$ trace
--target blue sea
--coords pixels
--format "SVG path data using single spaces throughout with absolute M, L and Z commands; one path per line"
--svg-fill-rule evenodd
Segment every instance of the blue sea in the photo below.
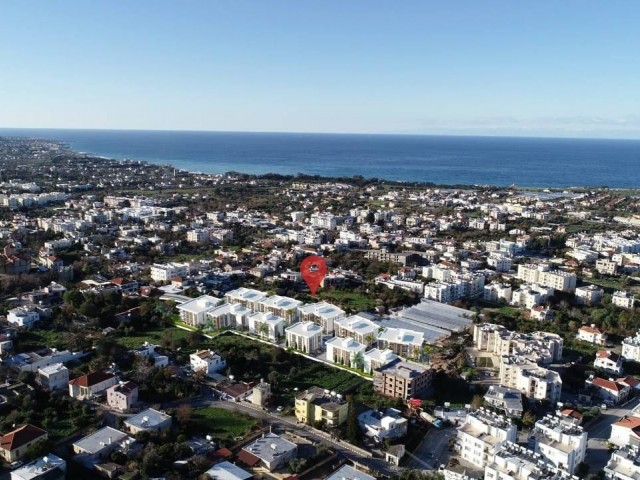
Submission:
M 117 159 L 137 159 L 159 164 L 170 164 L 189 171 L 219 173 L 232 171 L 255 174 L 273 173 L 288 174 L 303 173 L 337 177 L 358 175 L 389 180 L 429 182 L 449 185 L 454 184 L 538 187 L 605 186 L 616 188 L 640 188 L 640 140 L 575 139 L 396 135 L 265 133 L 158 131 L 80 130 L 0 129 L 0 135 L 23 136 L 56 139 L 66 142 L 74 150 Z

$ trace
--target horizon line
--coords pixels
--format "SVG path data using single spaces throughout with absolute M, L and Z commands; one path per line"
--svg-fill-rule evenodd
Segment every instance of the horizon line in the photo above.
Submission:
M 161 132 L 184 133 L 214 133 L 237 134 L 306 135 L 381 136 L 430 137 L 495 138 L 569 140 L 602 140 L 625 141 L 640 141 L 640 138 L 620 137 L 583 137 L 532 134 L 514 135 L 504 134 L 462 133 L 420 133 L 398 132 L 344 132 L 322 131 L 313 132 L 301 131 L 279 131 L 257 130 L 217 130 L 195 129 L 153 129 L 131 128 L 82 128 L 60 127 L 7 127 L 1 126 L 0 130 L 33 130 L 76 131 L 129 132 Z

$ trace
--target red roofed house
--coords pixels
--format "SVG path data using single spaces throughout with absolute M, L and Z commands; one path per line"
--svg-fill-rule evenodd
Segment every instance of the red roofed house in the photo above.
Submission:
M 590 326 L 583 326 L 578 330 L 577 339 L 599 345 L 605 345 L 607 340 L 607 334 L 603 331 L 595 327 L 595 323 Z
M 640 390 L 640 380 L 630 376 L 626 376 L 626 377 L 619 378 L 616 380 L 617 382 L 630 387 L 632 390 L 632 392 L 636 392 Z
M 614 444 L 620 446 L 624 446 L 629 444 L 633 444 L 637 445 L 640 444 L 640 417 L 630 416 L 632 417 L 624 417 L 616 423 L 612 424 L 611 431 L 611 435 L 609 441 Z
M 594 361 L 594 368 L 601 369 L 610 374 L 618 375 L 622 374 L 623 366 L 622 359 L 619 355 L 614 352 L 607 350 L 602 350 L 597 352 L 596 357 Z
M 599 377 L 590 376 L 586 381 L 586 387 L 594 389 L 596 395 L 603 400 L 612 402 L 615 404 L 623 403 L 627 399 L 631 392 L 631 387 L 622 383 L 617 382 L 611 379 L 607 380 Z
M 48 436 L 46 431 L 29 424 L 25 424 L 0 437 L 0 455 L 8 464 L 18 460 L 24 456 L 31 445 L 40 440 L 46 440 Z
M 559 412 L 559 416 L 567 421 L 572 423 L 576 425 L 580 425 L 583 420 L 583 415 L 578 411 L 572 408 L 568 408 L 563 410 Z
M 117 382 L 116 376 L 112 373 L 97 371 L 96 372 L 92 372 L 69 381 L 69 394 L 70 396 L 79 400 L 87 399 L 105 392 L 108 388 L 116 384 Z
M 133 293 L 137 291 L 139 287 L 138 281 L 126 279 L 121 277 L 118 277 L 111 280 L 111 283 L 119 288 L 120 291 L 124 293 Z

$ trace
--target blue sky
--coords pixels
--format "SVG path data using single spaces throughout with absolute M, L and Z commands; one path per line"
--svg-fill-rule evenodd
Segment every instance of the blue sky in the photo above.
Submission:
M 640 1 L 541 0 L 524 2 L 510 0 L 410 1 L 395 2 L 368 0 L 266 1 L 178 1 L 144 0 L 130 1 L 6 0 L 0 15 L 0 127 L 85 128 L 460 134 L 528 135 L 640 138 Z

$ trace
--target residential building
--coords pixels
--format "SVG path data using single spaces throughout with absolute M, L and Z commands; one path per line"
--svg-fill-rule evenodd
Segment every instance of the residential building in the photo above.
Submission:
M 172 263 L 165 264 L 155 264 L 150 267 L 150 276 L 153 281 L 157 283 L 164 283 L 168 282 L 175 277 L 186 277 L 189 275 L 190 265 L 187 263 Z
M 311 353 L 321 348 L 323 343 L 322 331 L 322 327 L 312 322 L 298 322 L 285 329 L 286 337 L 286 342 L 287 346 L 306 353 Z
M 376 370 L 398 359 L 399 357 L 389 349 L 383 350 L 375 348 L 364 353 L 363 359 L 364 363 L 363 371 L 368 374 L 372 374 L 374 370 Z
M 601 400 L 610 402 L 614 404 L 621 404 L 627 399 L 632 392 L 632 388 L 628 383 L 619 381 L 612 379 L 607 379 L 591 376 L 584 382 L 587 389 L 592 391 L 594 396 L 601 399 Z
M 8 323 L 16 327 L 31 328 L 34 324 L 40 320 L 40 314 L 37 310 L 26 307 L 17 307 L 8 311 L 6 319 Z
M 334 330 L 334 323 L 336 320 L 344 317 L 345 311 L 336 306 L 325 302 L 321 302 L 317 303 L 309 304 L 298 307 L 299 313 L 298 317 L 300 321 L 311 321 L 321 326 L 324 334 L 333 334 Z
M 226 361 L 218 354 L 210 350 L 200 350 L 190 355 L 190 363 L 191 367 L 194 372 L 201 372 L 205 375 L 211 375 L 219 372 L 226 368 Z
M 542 459 L 541 455 L 517 444 L 508 442 L 504 444 L 501 450 L 494 455 L 492 460 L 486 465 L 484 479 L 488 480 L 577 480 L 577 477 L 572 476 L 570 473 L 556 467 Z
M 587 305 L 592 306 L 600 304 L 604 294 L 604 290 L 601 288 L 594 285 L 586 285 L 588 286 L 579 287 L 575 289 L 575 293 L 576 303 L 583 305 Z
M 64 363 L 82 358 L 84 355 L 81 353 L 74 353 L 67 351 L 58 351 L 55 349 L 45 349 L 38 352 L 33 352 L 21 353 L 8 358 L 6 361 L 7 365 L 14 369 L 19 371 L 36 372 L 40 368 L 59 363 Z
M 528 398 L 534 400 L 544 400 L 554 403 L 560 400 L 562 385 L 562 380 L 557 372 L 540 367 L 536 364 L 524 359 L 511 356 L 503 356 L 500 368 L 500 384 L 508 388 L 519 390 Z
M 640 331 L 638 331 L 635 337 L 628 337 L 623 340 L 622 345 L 622 350 L 621 355 L 625 360 L 630 361 L 640 362 Z
M 403 437 L 407 434 L 408 424 L 408 420 L 402 416 L 399 410 L 392 408 L 387 408 L 384 412 L 373 410 L 368 410 L 358 415 L 358 422 L 360 427 L 366 436 L 372 438 L 378 443 L 382 442 L 386 439 L 398 439 Z
M 260 465 L 264 467 L 271 472 L 288 465 L 289 461 L 296 457 L 297 453 L 297 445 L 273 433 L 266 433 L 255 441 L 243 448 L 239 456 L 240 461 L 251 466 Z
M 253 312 L 250 308 L 246 307 L 240 303 L 224 303 L 206 312 L 205 328 L 221 329 L 230 328 L 242 330 L 244 329 L 248 329 L 248 318 Z
M 266 338 L 274 342 L 284 335 L 285 322 L 283 318 L 270 312 L 257 312 L 248 316 L 248 324 L 250 332 L 263 338 Z
M 210 469 L 205 472 L 206 478 L 209 478 L 219 480 L 246 480 L 253 479 L 254 475 L 234 464 L 227 461 L 223 461 L 214 465 Z
M 248 308 L 253 312 L 259 311 L 259 306 L 260 302 L 266 299 L 267 295 L 258 290 L 241 287 L 235 290 L 230 291 L 225 294 L 226 301 L 232 304 L 240 304 Z
M 69 380 L 69 371 L 62 363 L 58 363 L 38 369 L 36 380 L 43 388 L 50 391 L 67 388 Z
M 262 379 L 261 381 L 254 386 L 251 395 L 251 403 L 254 405 L 260 406 L 262 407 L 269 403 L 272 394 L 271 391 L 271 385 Z
M 573 474 L 576 468 L 581 462 L 585 461 L 587 444 L 587 432 L 583 431 L 582 427 L 556 416 L 548 415 L 536 422 L 529 442 L 535 452 L 540 454 L 550 463 L 556 467 Z
M 508 256 L 497 253 L 492 253 L 487 257 L 487 262 L 488 266 L 492 267 L 499 273 L 508 272 L 511 270 L 512 262 Z
M 114 373 L 99 371 L 95 371 L 76 378 L 68 382 L 70 396 L 79 400 L 89 399 L 102 394 L 110 387 L 117 383 L 117 379 Z
M 473 412 L 468 413 L 463 424 L 459 427 L 457 436 L 460 447 L 460 454 L 463 459 L 479 468 L 483 468 L 491 461 L 494 454 L 499 451 L 504 442 L 517 442 L 517 427 L 508 418 L 481 408 Z
M 473 331 L 474 341 L 478 350 L 493 353 L 501 356 L 508 355 L 513 355 L 537 364 L 550 364 L 561 360 L 563 351 L 563 339 L 559 335 L 548 332 L 539 331 L 530 333 L 513 332 L 500 325 L 490 324 L 474 324 Z
M 594 323 L 589 326 L 583 326 L 579 328 L 578 333 L 576 337 L 577 339 L 598 345 L 606 345 L 607 337 L 606 333 L 602 330 L 596 327 Z
M 423 396 L 430 386 L 433 378 L 433 369 L 414 363 L 405 362 L 398 359 L 374 371 L 374 391 L 385 396 L 406 399 Z
M 622 357 L 616 353 L 609 350 L 601 350 L 596 353 L 596 357 L 594 361 L 594 368 L 601 369 L 610 374 L 621 375 L 623 370 L 623 366 Z
M 27 452 L 30 446 L 40 441 L 46 440 L 48 437 L 47 431 L 29 424 L 24 424 L 1 436 L 0 439 L 0 457 L 7 463 L 12 463 L 21 459 Z
M 632 293 L 623 291 L 615 291 L 612 296 L 612 304 L 618 307 L 626 309 L 632 309 L 634 305 L 635 301 L 634 295 Z
M 258 312 L 271 313 L 282 318 L 288 324 L 294 323 L 298 318 L 299 313 L 298 310 L 302 303 L 303 302 L 287 297 L 275 295 L 274 296 L 268 297 L 259 302 L 258 303 Z
M 620 447 L 633 444 L 634 445 L 640 445 L 640 417 L 634 416 L 626 416 L 611 425 L 611 432 L 609 442 Z
M 131 381 L 127 381 L 125 382 L 121 382 L 108 388 L 107 391 L 107 404 L 112 408 L 124 412 L 130 410 L 138 401 L 138 396 L 139 390 L 138 385 Z
M 318 422 L 322 422 L 331 427 L 336 427 L 347 421 L 348 405 L 341 395 L 316 387 L 312 387 L 297 396 L 295 400 L 295 415 L 298 421 L 312 425 Z
M 169 362 L 169 358 L 168 357 L 157 352 L 158 346 L 150 344 L 146 341 L 142 346 L 138 348 L 133 351 L 136 356 L 143 358 L 149 358 L 153 362 L 153 366 L 160 368 L 168 366 Z
M 67 465 L 65 461 L 55 455 L 50 453 L 10 472 L 10 480 L 66 480 Z
M 595 265 L 596 270 L 601 274 L 612 276 L 617 275 L 619 266 L 616 262 L 606 259 L 597 259 Z
M 522 416 L 523 412 L 522 393 L 518 390 L 496 385 L 490 385 L 488 391 L 484 396 L 485 404 L 499 410 L 508 417 L 519 418 Z
M 191 326 L 196 326 L 203 325 L 206 320 L 206 314 L 221 303 L 221 299 L 207 295 L 204 295 L 177 306 L 180 316 L 180 320 Z
M 125 433 L 111 427 L 105 427 L 80 439 L 72 444 L 73 451 L 81 462 L 88 466 L 94 466 L 96 463 L 109 458 L 110 454 L 117 449 L 122 449 L 132 444 L 135 440 Z
M 362 370 L 364 367 L 364 357 L 363 357 L 366 346 L 358 342 L 352 338 L 345 338 L 335 337 L 325 342 L 326 350 L 326 357 L 328 361 L 338 364 L 343 365 Z
M 545 287 L 538 285 L 528 285 L 524 284 L 512 292 L 512 297 L 510 303 L 512 305 L 529 309 L 545 303 L 549 297 L 553 296 L 553 289 L 549 287 Z
M 557 290 L 567 292 L 573 292 L 576 287 L 577 278 L 576 274 L 558 270 L 551 270 L 549 265 L 543 264 L 536 265 L 532 264 L 522 264 L 518 266 L 518 278 L 527 283 L 537 284 Z
M 484 286 L 483 293 L 483 299 L 486 301 L 493 302 L 497 303 L 503 301 L 506 303 L 510 303 L 512 300 L 513 293 L 511 285 L 505 284 L 492 283 Z
M 388 327 L 382 331 L 377 335 L 378 348 L 383 349 L 389 349 L 399 356 L 408 359 L 420 359 L 422 354 L 422 346 L 424 342 L 424 333 L 416 331 L 389 327 Z
M 622 447 L 612 452 L 610 459 L 604 469 L 605 479 L 610 480 L 632 480 L 640 478 L 640 446 L 630 444 Z
M 170 429 L 172 422 L 172 417 L 162 412 L 156 410 L 152 408 L 148 408 L 135 415 L 128 418 L 124 421 L 124 425 L 127 431 L 132 434 L 136 434 L 143 431 L 154 431 L 158 432 Z
M 337 470 L 325 478 L 324 480 L 343 480 L 347 479 L 352 480 L 376 480 L 376 478 L 353 467 L 347 464 L 345 464 Z
M 343 338 L 348 337 L 352 338 L 360 343 L 370 347 L 375 341 L 380 328 L 378 325 L 365 316 L 361 315 L 354 315 L 344 318 L 339 318 L 334 321 L 335 336 Z

